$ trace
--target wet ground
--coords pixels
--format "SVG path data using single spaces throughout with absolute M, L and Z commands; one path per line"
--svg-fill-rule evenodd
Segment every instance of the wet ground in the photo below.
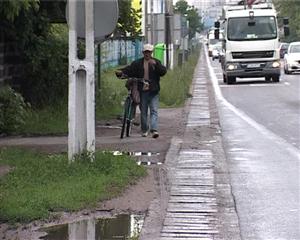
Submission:
M 122 214 L 114 217 L 97 219 L 91 218 L 66 224 L 59 225 L 47 228 L 41 229 L 41 231 L 48 233 L 44 236 L 40 237 L 40 239 L 49 240 L 58 240 L 81 239 L 95 240 L 98 239 L 117 239 L 124 240 L 138 237 L 142 227 L 144 219 L 144 214 Z

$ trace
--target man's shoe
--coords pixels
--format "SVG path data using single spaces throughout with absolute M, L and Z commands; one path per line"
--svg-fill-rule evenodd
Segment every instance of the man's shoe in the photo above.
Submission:
M 143 132 L 142 135 L 142 137 L 147 137 L 148 135 L 148 130 L 147 132 Z
M 159 133 L 157 131 L 153 131 L 152 134 L 153 139 L 154 138 L 158 138 L 159 137 Z

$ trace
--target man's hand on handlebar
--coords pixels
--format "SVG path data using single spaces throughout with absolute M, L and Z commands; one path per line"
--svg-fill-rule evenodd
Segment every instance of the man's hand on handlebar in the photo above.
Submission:
M 115 71 L 115 73 L 116 77 L 121 78 L 125 77 L 124 76 L 123 72 L 120 70 L 119 70 Z

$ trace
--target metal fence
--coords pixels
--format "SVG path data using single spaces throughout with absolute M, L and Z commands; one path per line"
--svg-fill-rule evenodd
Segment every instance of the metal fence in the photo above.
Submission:
M 141 40 L 137 39 L 123 40 L 125 39 L 119 39 L 115 40 L 108 40 L 102 43 L 101 46 L 101 50 L 100 54 L 101 56 L 101 69 L 103 70 L 120 65 L 125 65 L 131 63 L 132 61 L 142 57 L 142 49 L 143 43 Z

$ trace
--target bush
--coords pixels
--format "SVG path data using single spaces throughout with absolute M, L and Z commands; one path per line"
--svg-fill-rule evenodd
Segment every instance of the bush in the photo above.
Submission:
M 45 37 L 37 37 L 32 47 L 28 47 L 25 51 L 25 62 L 26 62 L 24 75 L 26 80 L 21 82 L 21 88 L 22 94 L 26 100 L 36 107 L 43 107 L 47 105 L 55 105 L 61 103 L 61 101 L 66 101 L 68 92 L 68 42 L 67 27 L 64 25 L 57 25 L 53 24 Z
M 0 90 L 0 133 L 11 133 L 15 132 L 24 124 L 27 112 L 27 107 L 28 109 L 29 105 L 25 103 L 23 98 L 20 94 L 15 92 L 11 87 L 7 86 L 6 87 L 2 87 Z

